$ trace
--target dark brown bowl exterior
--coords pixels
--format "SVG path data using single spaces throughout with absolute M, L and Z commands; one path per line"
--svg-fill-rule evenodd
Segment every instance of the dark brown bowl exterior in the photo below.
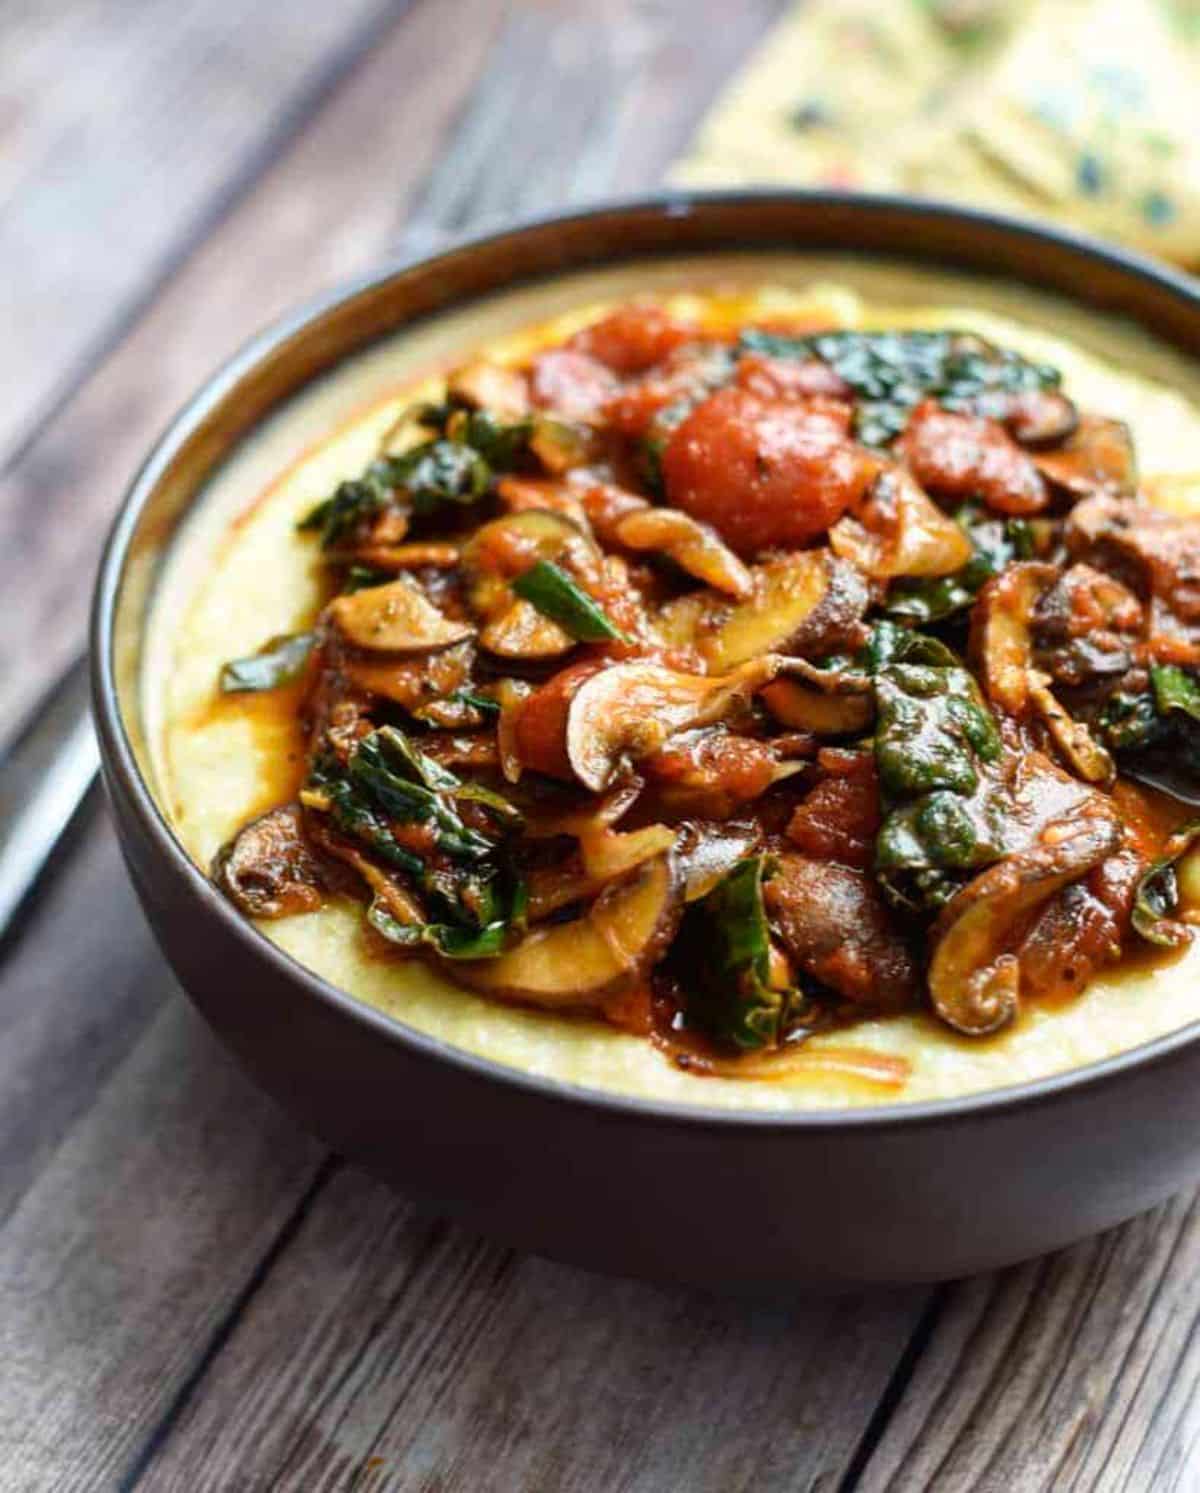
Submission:
M 105 777 L 129 871 L 162 948 L 192 999 L 254 1077 L 305 1125 L 342 1153 L 509 1243 L 597 1269 L 728 1289 L 945 1278 L 1005 1264 L 1063 1245 L 1147 1209 L 1200 1175 L 1200 1023 L 1091 1068 L 1003 1091 L 934 1104 L 782 1116 L 705 1111 L 606 1095 L 530 1077 L 463 1053 L 367 1008 L 302 968 L 239 917 L 188 860 L 152 800 L 143 772 L 136 686 L 142 623 L 158 559 L 180 514 L 221 455 L 276 402 L 369 341 L 418 317 L 528 278 L 661 252 L 780 248 L 881 254 L 1013 278 L 1137 320 L 1162 339 L 1200 357 L 1200 298 L 1184 278 L 1085 241 L 982 214 L 897 200 L 817 194 L 737 194 L 651 199 L 527 225 L 373 277 L 325 300 L 256 340 L 212 380 L 170 428 L 133 485 L 103 559 L 93 615 L 93 695 Z

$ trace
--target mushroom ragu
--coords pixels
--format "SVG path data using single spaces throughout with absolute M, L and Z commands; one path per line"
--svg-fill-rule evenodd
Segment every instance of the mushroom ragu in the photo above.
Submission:
M 276 691 L 304 738 L 296 795 L 249 821 L 215 858 L 213 879 L 252 918 L 303 917 L 333 898 L 360 902 L 365 938 L 379 958 L 421 958 L 488 999 L 606 1020 L 655 1042 L 692 1071 L 758 1075 L 791 1062 L 812 1033 L 916 1011 L 970 1039 L 1000 1032 L 1034 1001 L 1065 1001 L 1136 948 L 1175 950 L 1189 939 L 1190 803 L 1200 802 L 1200 519 L 1158 509 L 1139 485 L 1133 441 L 1118 409 L 1079 409 L 1059 370 L 971 332 L 935 328 L 867 330 L 765 317 L 691 318 L 645 298 L 599 312 L 566 336 L 465 363 L 390 427 L 365 470 L 348 470 L 299 525 L 325 590 L 309 626 L 226 664 L 219 687 L 229 701 Z

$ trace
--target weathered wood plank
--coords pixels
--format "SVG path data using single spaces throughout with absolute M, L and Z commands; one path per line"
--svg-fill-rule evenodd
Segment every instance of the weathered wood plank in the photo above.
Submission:
M 102 538 L 123 490 L 154 436 L 209 371 L 264 323 L 321 286 L 364 266 L 398 236 L 408 198 L 421 181 L 478 68 L 502 0 L 453 0 L 453 4 L 422 4 L 405 13 L 301 135 L 178 271 L 130 333 L 0 477 L 0 593 L 20 588 L 26 603 L 14 617 L 0 669 L 0 723 L 16 721 L 82 645 L 89 586 Z
M 419 200 L 409 229 L 457 232 L 495 220 L 548 211 L 613 193 L 630 194 L 656 187 L 666 167 L 684 146 L 699 116 L 721 82 L 783 8 L 784 0 L 749 0 L 732 7 L 723 0 L 558 0 L 554 6 L 517 0 L 451 144 Z
M 0 362 L 0 453 L 48 409 L 208 220 L 221 210 L 238 181 L 255 173 L 308 106 L 370 41 L 376 24 L 403 0 L 343 0 L 337 5 L 302 7 L 280 0 L 175 0 L 168 8 L 154 0 L 125 0 L 117 6 L 77 0 L 55 5 L 28 0 L 4 6 L 3 79 L 0 90 L 0 325 L 5 328 L 5 357 Z
M 97 795 L 82 814 L 62 857 L 6 956 L 0 987 L 0 1220 L 4 1219 L 78 1117 L 83 1114 L 172 990 L 120 864 L 117 848 Z
M 1106 1493 L 1195 1489 L 1200 1481 L 1200 1205 L 1195 1194 L 1179 1198 L 1128 1225 L 1044 1260 L 947 1288 L 935 1329 L 901 1401 L 863 1472 L 862 1493 L 901 1488 L 1008 1493 L 1014 1489 Z
M 430 1219 L 356 1171 L 346 1169 L 322 1193 L 139 1483 L 139 1493 L 237 1493 L 272 1487 L 317 1490 L 437 1488 L 442 1493 L 527 1489 L 721 1492 L 834 1486 L 886 1381 L 924 1292 L 756 1305 L 612 1280 L 508 1253 Z
M 58 1150 L 0 1232 L 0 1488 L 17 1493 L 59 1493 L 115 1487 L 136 1462 L 156 1423 L 211 1344 L 317 1175 L 322 1151 L 243 1078 L 183 1002 L 172 999 L 115 1075 L 99 1102 Z

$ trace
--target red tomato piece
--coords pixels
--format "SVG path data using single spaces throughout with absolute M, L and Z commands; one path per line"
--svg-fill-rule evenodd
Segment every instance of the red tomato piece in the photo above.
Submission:
M 658 306 L 634 302 L 620 308 L 574 335 L 567 346 L 591 356 L 618 374 L 627 375 L 641 373 L 660 362 L 671 352 L 694 334 L 693 329 L 673 320 Z
M 586 679 L 606 665 L 603 659 L 589 659 L 575 664 L 559 672 L 527 698 L 517 718 L 515 732 L 517 755 L 526 767 L 566 781 L 574 780 L 566 749 L 566 727 L 568 711 L 574 695 Z
M 669 502 L 698 519 L 711 524 L 734 549 L 748 555 L 772 547 L 799 547 L 823 534 L 838 518 L 861 499 L 878 469 L 878 461 L 849 438 L 851 408 L 843 403 L 817 398 L 803 404 L 766 400 L 739 388 L 722 389 L 697 406 L 673 433 L 662 456 L 662 469 Z
M 999 423 L 983 418 L 944 410 L 933 401 L 923 401 L 914 411 L 896 449 L 919 483 L 936 494 L 954 498 L 979 497 L 991 508 L 1006 514 L 1023 515 L 1041 511 L 1049 502 L 1049 491 L 1034 462 Z
M 795 361 L 758 354 L 746 354 L 739 360 L 735 377 L 738 386 L 762 398 L 777 400 L 806 400 L 819 395 L 849 401 L 853 398 L 851 388 L 832 367 L 818 359 Z
M 554 348 L 537 356 L 532 365 L 530 381 L 530 396 L 537 406 L 551 409 L 566 418 L 586 421 L 596 415 L 618 388 L 617 379 L 610 369 L 586 353 L 568 348 Z
M 833 860 L 858 869 L 867 869 L 872 863 L 876 836 L 881 822 L 879 791 L 873 753 L 825 750 L 820 751 L 818 762 L 826 774 L 809 792 L 797 807 L 786 831 L 788 838 L 809 855 L 822 860 Z

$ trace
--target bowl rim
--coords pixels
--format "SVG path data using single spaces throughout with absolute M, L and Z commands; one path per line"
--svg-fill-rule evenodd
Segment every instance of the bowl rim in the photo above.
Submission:
M 131 546 L 143 510 L 195 429 L 222 403 L 263 357 L 347 302 L 403 273 L 531 234 L 633 212 L 682 219 L 713 208 L 802 205 L 866 214 L 904 213 L 1056 248 L 1162 289 L 1200 309 L 1200 289 L 1190 276 L 1134 251 L 1109 245 L 1089 235 L 1000 212 L 899 195 L 753 187 L 717 190 L 668 189 L 632 197 L 607 198 L 584 207 L 505 220 L 462 236 L 449 237 L 432 251 L 392 255 L 361 275 L 337 282 L 275 318 L 228 356 L 177 411 L 153 444 L 122 497 L 101 554 L 90 613 L 89 642 L 93 713 L 103 764 L 118 782 L 144 833 L 197 897 L 256 958 L 265 960 L 312 998 L 420 1058 L 448 1063 L 468 1077 L 522 1092 L 535 1099 L 591 1107 L 613 1121 L 664 1121 L 687 1129 L 822 1132 L 867 1129 L 887 1132 L 960 1119 L 982 1119 L 1095 1090 L 1168 1062 L 1200 1039 L 1200 1016 L 1181 1027 L 1107 1057 L 1031 1080 L 940 1099 L 806 1110 L 742 1109 L 643 1097 L 518 1069 L 416 1028 L 339 988 L 286 952 L 233 908 L 186 852 L 156 801 L 139 766 L 120 707 L 114 660 L 114 621 Z M 670 251 L 646 249 L 600 256 L 515 279 L 485 295 L 606 264 L 669 257 Z M 745 245 L 681 246 L 680 254 L 755 251 L 749 221 Z M 930 263 L 901 245 L 892 254 L 872 249 L 871 258 Z M 944 266 L 949 272 L 987 273 L 950 259 Z M 1022 284 L 1023 276 L 999 271 L 995 277 Z M 1069 292 L 1043 285 L 1042 289 L 1069 301 Z M 763 240 L 763 252 L 780 245 Z

